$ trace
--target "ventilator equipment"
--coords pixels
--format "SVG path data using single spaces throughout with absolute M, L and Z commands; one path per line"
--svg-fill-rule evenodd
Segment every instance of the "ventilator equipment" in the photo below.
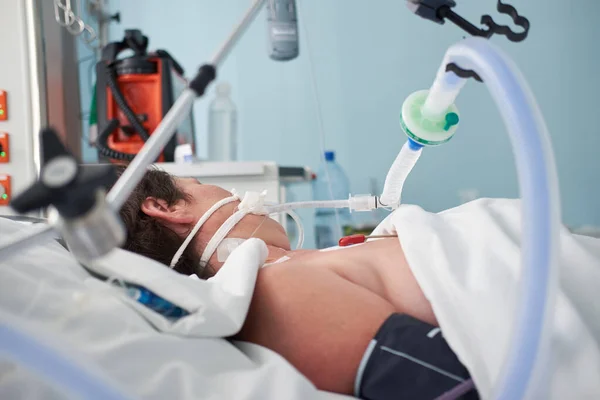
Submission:
M 304 206 L 350 207 L 368 209 L 383 206 L 393 209 L 399 206 L 403 182 L 425 147 L 440 145 L 450 140 L 459 125 L 459 114 L 454 101 L 470 76 L 486 84 L 504 119 L 516 158 L 523 205 L 521 265 L 522 272 L 519 314 L 512 327 L 510 351 L 503 356 L 503 372 L 490 389 L 492 398 L 510 400 L 543 397 L 546 381 L 544 364 L 549 347 L 549 340 L 545 330 L 550 320 L 558 278 L 556 268 L 560 212 L 555 167 L 548 133 L 538 107 L 519 71 L 505 54 L 486 39 L 493 34 L 504 35 L 515 41 L 525 39 L 529 23 L 512 8 L 498 0 L 498 11 L 512 15 L 514 21 L 525 28 L 524 33 L 515 33 L 485 17 L 481 20 L 490 29 L 483 31 L 474 27 L 451 10 L 456 4 L 451 0 L 410 0 L 408 8 L 421 16 L 439 23 L 447 19 L 474 35 L 448 48 L 431 89 L 417 92 L 407 98 L 402 108 L 400 123 L 408 138 L 387 176 L 383 193 L 379 197 L 369 196 L 318 204 L 311 203 L 268 206 L 260 203 L 260 196 L 242 200 L 238 211 L 219 229 L 202 256 L 202 263 L 206 262 L 233 226 L 247 213 L 271 213 Z M 96 176 L 84 176 L 65 150 L 48 138 L 47 144 L 55 147 L 55 151 L 46 157 L 40 181 L 14 200 L 13 207 L 22 212 L 51 205 L 56 211 L 52 226 L 40 229 L 34 236 L 20 237 L 0 248 L 0 255 L 5 258 L 28 245 L 34 244 L 55 229 L 62 233 L 76 257 L 87 260 L 111 255 L 110 250 L 121 243 L 125 233 L 117 217 L 117 212 L 144 175 L 147 166 L 157 159 L 177 128 L 188 115 L 195 99 L 203 95 L 207 87 L 216 78 L 216 70 L 222 63 L 263 5 L 264 0 L 255 0 L 246 14 L 208 64 L 203 65 L 125 171 L 105 197 L 102 188 L 107 170 Z M 239 247 L 240 251 L 255 250 L 257 254 L 264 252 L 257 240 L 249 240 Z M 85 207 L 66 208 L 72 194 L 82 201 Z M 63 386 L 77 389 L 78 376 L 74 373 L 72 381 L 62 381 Z M 212 207 L 213 212 L 225 203 L 240 199 L 235 195 Z M 27 365 L 35 361 L 15 354 L 15 358 Z M 203 216 L 191 235 L 197 231 L 208 216 Z M 115 394 L 106 394 L 106 398 L 122 398 Z M 48 131 L 43 131 L 44 138 L 52 136 Z

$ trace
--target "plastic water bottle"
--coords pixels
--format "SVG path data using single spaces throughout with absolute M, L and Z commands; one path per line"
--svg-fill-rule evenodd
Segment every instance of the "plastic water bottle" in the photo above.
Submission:
M 175 149 L 174 156 L 175 163 L 193 163 L 193 149 L 191 144 L 187 143 L 187 144 L 178 145 Z
M 230 96 L 231 88 L 229 84 L 223 82 L 216 85 L 216 96 L 211 103 L 209 107 L 208 132 L 208 147 L 209 151 L 208 156 L 209 160 L 214 161 L 237 161 L 237 113 L 236 108 Z
M 350 192 L 350 187 L 349 180 L 345 173 L 339 164 L 335 162 L 335 153 L 332 151 L 325 151 L 325 163 L 321 165 L 317 172 L 317 178 L 313 182 L 313 196 L 314 200 L 335 200 L 348 199 Z M 337 246 L 340 237 L 351 223 L 351 216 L 348 208 L 342 209 L 317 209 L 315 215 L 315 231 L 316 245 L 319 249 Z M 336 217 L 336 210 L 339 215 Z

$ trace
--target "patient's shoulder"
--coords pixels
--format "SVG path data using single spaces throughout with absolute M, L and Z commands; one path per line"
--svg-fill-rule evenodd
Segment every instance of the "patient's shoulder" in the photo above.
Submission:
M 391 304 L 365 289 L 341 277 L 331 270 L 292 263 L 288 266 L 284 263 L 262 269 L 259 273 L 254 295 L 246 322 L 237 338 L 262 345 L 277 352 L 289 361 L 321 389 L 344 393 L 351 391 L 358 364 L 366 347 L 384 321 L 394 310 Z

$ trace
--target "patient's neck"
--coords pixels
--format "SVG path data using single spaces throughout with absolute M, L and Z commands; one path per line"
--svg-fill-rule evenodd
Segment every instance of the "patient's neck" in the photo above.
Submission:
M 289 250 L 280 248 L 273 246 L 267 245 L 268 251 L 269 249 L 269 254 L 265 263 L 272 263 L 277 261 L 284 257 L 292 258 L 297 255 L 302 254 L 314 252 L 319 250 L 311 249 L 307 249 Z
M 285 257 L 289 255 L 292 251 L 293 250 L 288 250 L 278 247 L 270 245 L 267 245 L 268 250 L 269 252 L 265 263 L 271 263 L 275 262 L 283 257 Z
M 285 257 L 291 258 L 298 254 L 316 251 L 317 250 L 300 249 L 302 250 L 293 250 L 285 249 L 275 246 L 267 244 L 268 254 L 265 264 L 269 264 L 274 263 L 280 260 Z M 224 265 L 224 262 L 217 261 L 216 255 L 213 255 L 209 264 L 215 273 Z
M 301 252 L 305 252 L 308 250 L 292 250 L 285 229 L 275 221 L 260 215 L 246 215 L 244 219 L 233 228 L 227 237 L 230 238 L 239 238 L 246 239 L 255 238 L 260 239 L 267 245 L 268 251 L 268 255 L 265 263 L 272 263 L 277 261 L 286 256 L 290 257 L 294 254 Z M 217 251 L 212 256 L 209 263 L 215 273 L 222 267 L 223 263 L 217 260 Z M 208 235 L 203 242 L 207 242 L 210 238 Z M 199 249 L 201 249 L 203 243 L 199 241 Z

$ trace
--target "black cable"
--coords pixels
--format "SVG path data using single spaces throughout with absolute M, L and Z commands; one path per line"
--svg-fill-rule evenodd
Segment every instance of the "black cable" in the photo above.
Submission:
M 142 125 L 133 111 L 129 106 L 119 88 L 116 76 L 116 72 L 109 65 L 104 64 L 105 74 L 107 78 L 107 83 L 115 101 L 135 130 L 145 143 L 149 138 L 149 134 Z M 125 153 L 120 151 L 115 150 L 109 147 L 108 142 L 108 138 L 113 131 L 119 127 L 119 121 L 115 118 L 109 122 L 103 131 L 99 133 L 96 145 L 99 152 L 104 156 L 115 160 L 124 161 L 132 161 L 136 154 Z
M 110 89 L 114 99 L 118 106 L 122 111 L 133 128 L 140 136 L 145 143 L 149 139 L 149 135 L 133 111 L 129 106 L 118 86 L 115 70 L 107 65 L 104 65 L 107 78 L 107 83 Z
M 108 124 L 103 131 L 99 133 L 97 141 L 96 146 L 99 152 L 106 157 L 116 160 L 123 161 L 131 161 L 135 158 L 135 154 L 131 154 L 118 151 L 113 149 L 108 146 L 108 138 L 113 131 L 118 128 L 120 122 L 116 119 L 112 119 Z

